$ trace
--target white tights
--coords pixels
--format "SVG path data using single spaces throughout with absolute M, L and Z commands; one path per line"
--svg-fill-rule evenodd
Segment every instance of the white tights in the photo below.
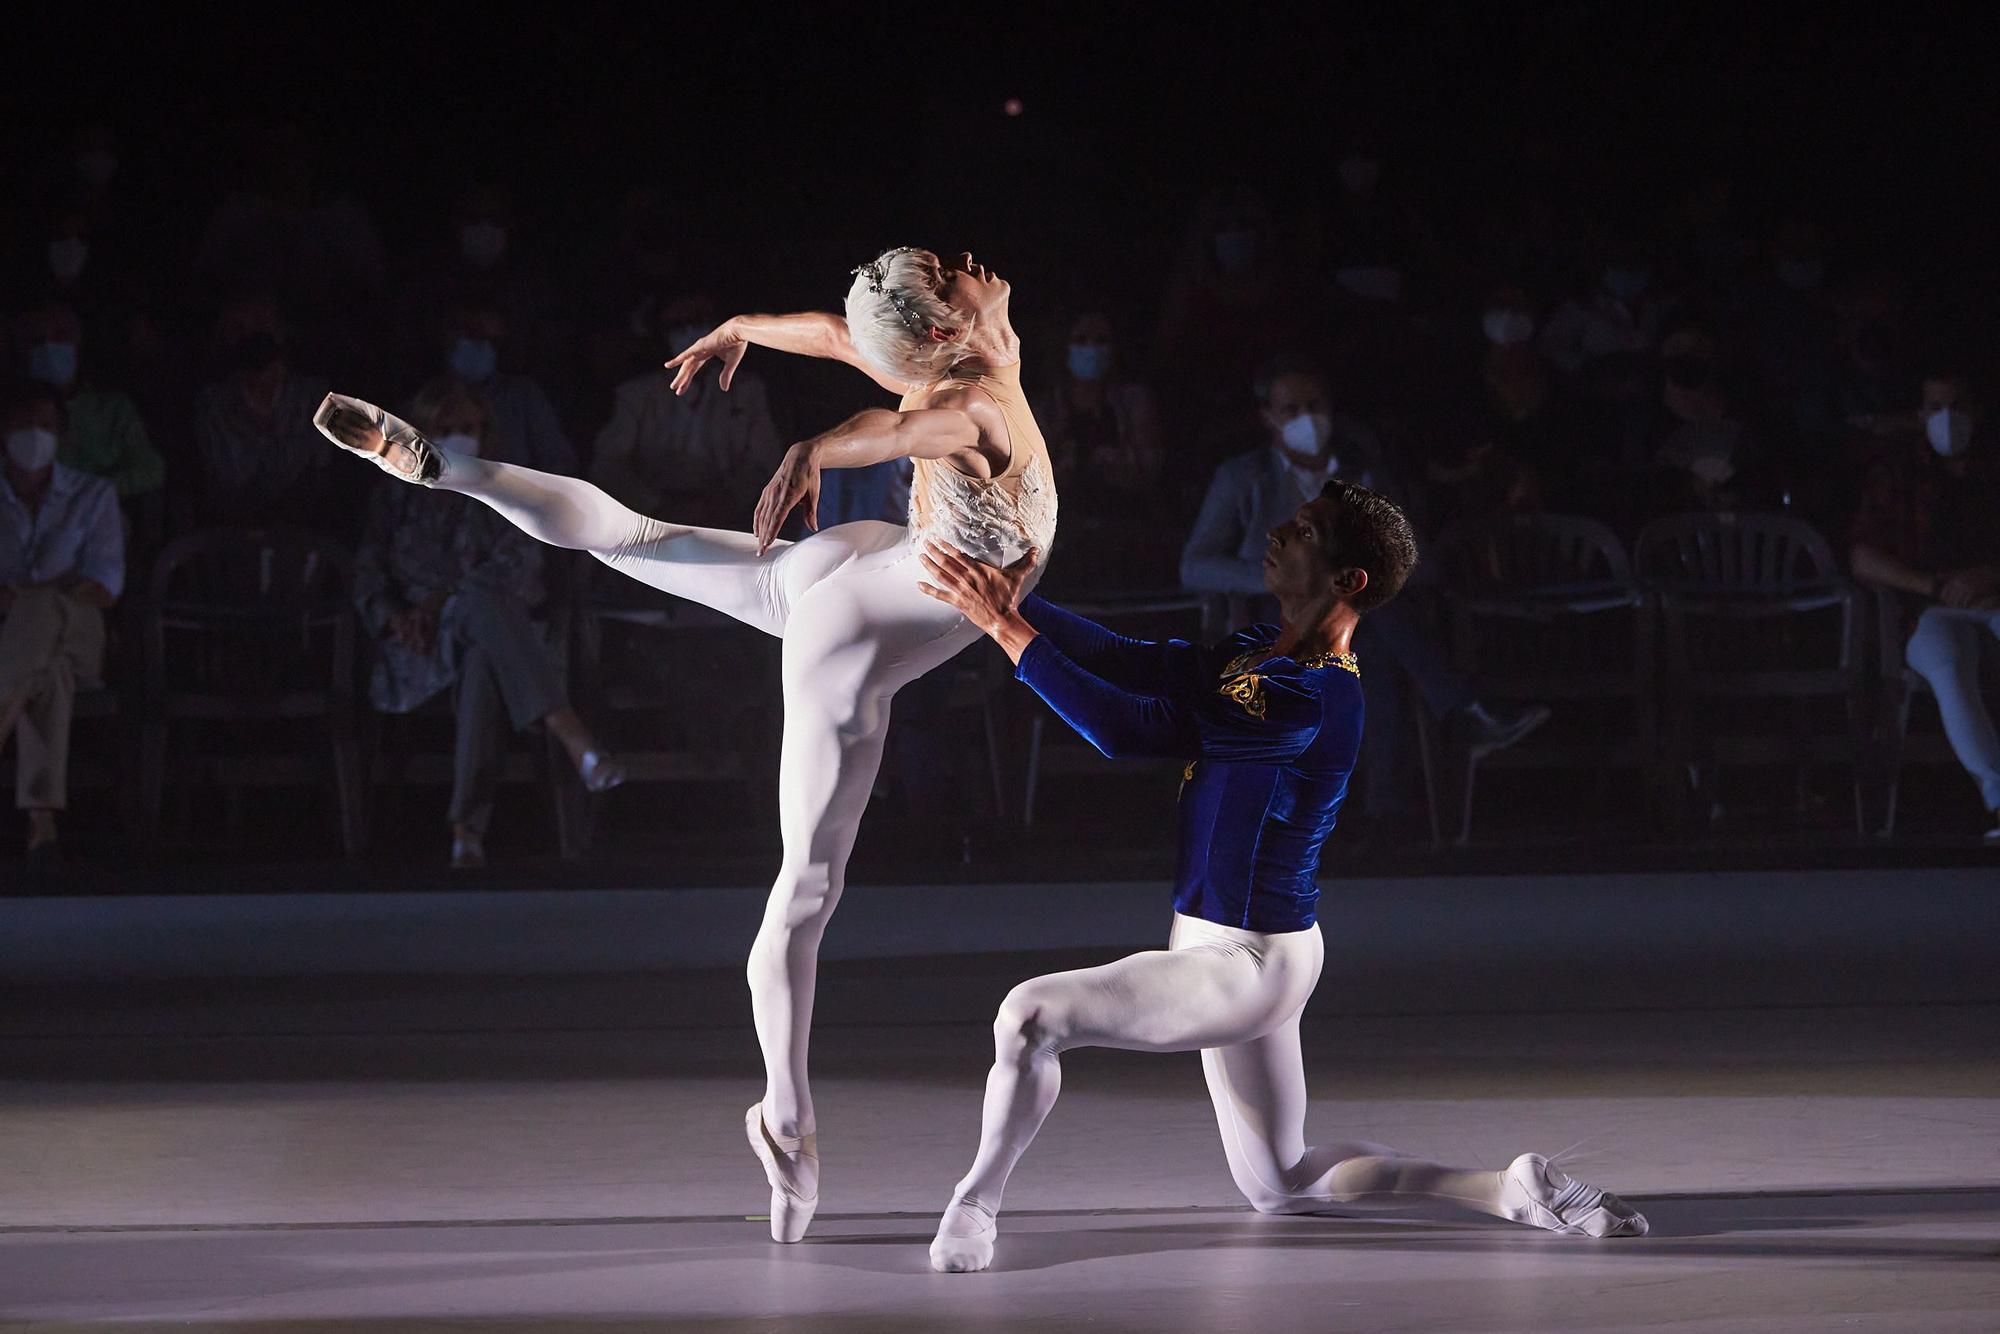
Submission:
M 1318 926 L 1299 932 L 1265 935 L 1176 914 L 1167 950 L 1140 953 L 1100 967 L 1048 975 L 1020 984 L 1003 1001 L 995 1026 L 996 1059 L 986 1086 L 980 1146 L 973 1167 L 960 1183 L 941 1231 L 970 1235 L 991 1227 L 1009 1174 L 1048 1114 L 1060 1090 L 1060 1053 L 1073 1047 L 1094 1046 L 1161 1052 L 1199 1049 L 1232 1177 L 1242 1194 L 1259 1212 L 1307 1213 L 1339 1206 L 1449 1203 L 1500 1216 L 1501 1173 L 1441 1166 L 1377 1144 L 1342 1140 L 1308 1147 L 1303 1136 L 1307 1099 L 1299 1035 L 1300 1012 L 1316 985 L 1324 958 Z
M 669 594 L 708 606 L 782 639 L 784 717 L 778 793 L 784 859 L 748 964 L 754 1019 L 768 1074 L 763 1116 L 774 1135 L 794 1138 L 817 1131 L 806 1071 L 819 942 L 842 892 L 845 868 L 881 759 L 891 697 L 903 685 L 959 653 L 979 635 L 956 611 L 917 589 L 922 572 L 905 527 L 871 520 L 839 525 L 796 543 L 779 542 L 761 556 L 751 534 L 671 524 L 637 514 L 588 482 L 479 458 L 449 455 L 439 486 L 477 497 L 543 543 L 590 552 L 605 564 Z

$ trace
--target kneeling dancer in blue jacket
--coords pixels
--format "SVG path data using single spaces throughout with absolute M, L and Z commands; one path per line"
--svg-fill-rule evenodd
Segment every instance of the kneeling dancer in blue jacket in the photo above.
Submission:
M 1173 924 L 1168 945 L 1102 966 L 1037 977 L 1013 989 L 999 1011 L 977 1156 L 946 1209 L 929 1253 L 933 1269 L 963 1273 L 991 1265 L 1004 1185 L 1059 1095 L 1061 1052 L 1084 1045 L 1159 1052 L 1199 1050 L 1233 1179 L 1258 1211 L 1301 1214 L 1344 1207 L 1451 1204 L 1550 1230 L 1599 1237 L 1644 1235 L 1646 1219 L 1614 1195 L 1573 1179 L 1538 1154 L 1523 1154 L 1501 1171 L 1442 1166 L 1372 1142 L 1307 1143 L 1299 1019 L 1323 967 L 1315 873 L 1355 763 L 1364 718 L 1358 664 L 1348 645 L 1361 616 L 1394 597 L 1418 558 L 1414 537 L 1403 513 L 1377 493 L 1337 480 L 1270 533 L 1264 580 L 1281 605 L 1281 625 L 1254 625 L 1214 647 L 1128 639 L 1020 591 L 1035 554 L 1004 570 L 933 544 L 925 558 L 932 582 L 924 590 L 956 607 L 1010 653 L 1018 677 L 1108 757 L 1184 757 Z

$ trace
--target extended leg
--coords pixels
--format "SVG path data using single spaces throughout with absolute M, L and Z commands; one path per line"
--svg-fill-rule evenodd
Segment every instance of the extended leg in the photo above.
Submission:
M 444 472 L 436 486 L 478 498 L 532 537 L 555 546 L 588 551 L 607 565 L 662 591 L 705 605 L 774 635 L 784 633 L 786 587 L 774 568 L 792 544 L 777 544 L 761 555 L 751 534 L 671 524 L 636 513 L 589 482 L 492 460 L 447 454 Z
M 1303 1140 L 1307 1099 L 1299 1035 L 1300 1015 L 1295 1013 L 1269 1034 L 1230 1046 L 1203 1050 L 1202 1061 L 1232 1177 L 1248 1202 L 1262 1213 L 1303 1213 L 1321 1211 L 1343 1204 L 1450 1203 L 1497 1215 L 1502 1173 L 1445 1167 L 1385 1146 L 1362 1141 L 1330 1142 L 1308 1148 Z
M 1312 1213 L 1340 1207 L 1392 1208 L 1449 1205 L 1553 1230 L 1603 1237 L 1644 1235 L 1646 1220 L 1615 1196 L 1571 1178 L 1536 1154 L 1523 1154 L 1501 1172 L 1443 1165 L 1375 1143 L 1340 1140 L 1307 1147 L 1303 1137 L 1307 1101 L 1296 1013 L 1268 1033 L 1237 1044 L 1203 1051 L 1203 1064 L 1232 1176 L 1247 1200 L 1262 1213 Z

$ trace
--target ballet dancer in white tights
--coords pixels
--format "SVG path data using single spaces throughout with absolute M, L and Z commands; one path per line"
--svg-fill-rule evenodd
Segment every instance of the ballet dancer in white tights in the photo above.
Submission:
M 1128 640 L 1025 593 L 1022 571 L 1001 569 L 933 544 L 926 550 L 927 592 L 962 612 L 1010 653 L 1019 678 L 1105 754 L 1184 758 L 1175 911 L 1168 946 L 1097 967 L 1039 977 L 1014 988 L 999 1011 L 976 1160 L 957 1186 L 929 1251 L 933 1268 L 950 1273 L 986 1269 L 992 1260 L 1004 1185 L 1059 1094 L 1061 1052 L 1086 1045 L 1159 1052 L 1199 1050 L 1231 1174 L 1247 1200 L 1260 1212 L 1309 1213 L 1343 1207 L 1455 1205 L 1556 1231 L 1601 1237 L 1644 1235 L 1646 1220 L 1615 1196 L 1571 1178 L 1537 1154 L 1522 1154 L 1501 1172 L 1444 1166 L 1369 1142 L 1307 1143 L 1299 1019 L 1320 975 L 1324 948 L 1316 921 L 1318 856 L 1344 798 L 1362 732 L 1360 667 L 1348 647 L 1361 615 L 1393 597 L 1418 557 L 1407 520 L 1376 493 L 1337 480 L 1270 534 L 1264 581 L 1282 608 L 1282 624 L 1251 627 L 1214 648 Z
M 779 782 L 783 859 L 748 966 L 754 1018 L 768 1078 L 763 1099 L 745 1113 L 746 1134 L 770 1181 L 772 1238 L 799 1241 L 818 1206 L 819 1162 L 807 1063 L 818 945 L 842 892 L 845 868 L 880 761 L 892 697 L 900 687 L 957 654 L 980 635 L 955 609 L 920 593 L 919 542 L 934 536 L 1014 571 L 1026 587 L 1039 578 L 1055 531 L 1057 503 L 1047 447 L 1021 390 L 1020 342 L 1009 320 L 1010 285 L 966 254 L 951 263 L 926 250 L 902 246 L 855 270 L 842 317 L 818 313 L 735 316 L 667 363 L 679 393 L 713 360 L 726 391 L 749 345 L 845 361 L 902 398 L 896 410 L 871 409 L 790 449 L 757 504 L 750 533 L 697 528 L 636 514 L 588 482 L 441 450 L 406 423 L 363 401 L 330 394 L 316 419 L 326 435 L 401 478 L 475 496 L 545 543 L 590 552 L 609 566 L 675 596 L 706 605 L 782 639 L 784 722 Z M 799 505 L 814 530 L 820 468 L 858 467 L 906 455 L 914 461 L 909 525 L 859 521 L 815 532 L 794 544 L 775 538 L 790 511 Z

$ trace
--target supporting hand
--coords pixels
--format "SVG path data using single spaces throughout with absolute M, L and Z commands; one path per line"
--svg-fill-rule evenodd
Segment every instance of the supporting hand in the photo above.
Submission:
M 791 510 L 803 502 L 805 506 L 805 523 L 810 530 L 817 531 L 817 507 L 820 490 L 819 464 L 809 444 L 801 443 L 792 446 L 760 497 L 753 517 L 753 532 L 758 542 L 758 555 L 768 550 Z
M 1015 661 L 1036 633 L 1017 612 L 1026 584 L 1039 554 L 1034 547 L 1013 564 L 1004 568 L 972 559 L 956 549 L 936 542 L 929 542 L 920 557 L 935 583 L 919 582 L 923 592 L 958 609 L 974 625 L 997 641 Z

